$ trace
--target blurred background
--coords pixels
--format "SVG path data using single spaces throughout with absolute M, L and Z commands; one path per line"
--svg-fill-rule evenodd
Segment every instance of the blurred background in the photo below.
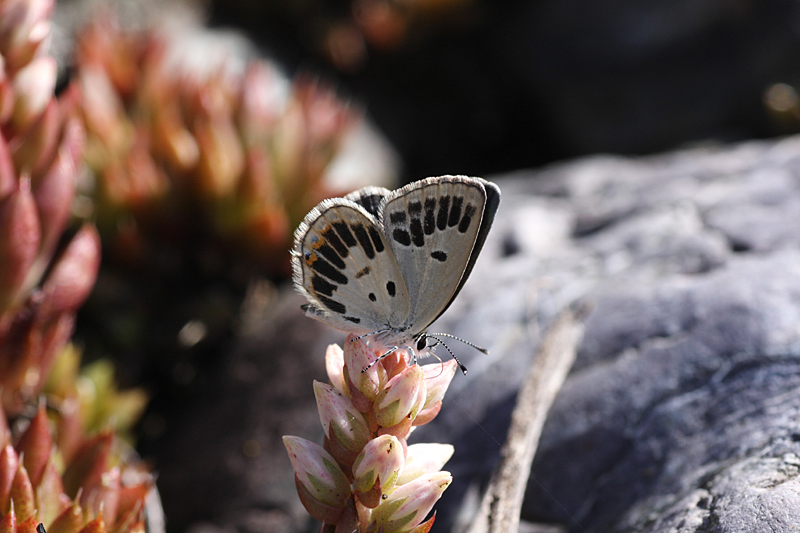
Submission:
M 448 174 L 494 176 L 596 153 L 644 155 L 692 145 L 781 136 L 800 131 L 800 2 L 793 0 L 581 0 L 182 0 L 160 1 L 16 0 L 5 4 L 0 30 L 4 67 L 0 88 L 0 124 L 10 157 L 0 153 L 0 201 L 7 189 L 33 187 L 45 237 L 35 253 L 0 252 L 20 263 L 14 278 L 0 272 L 0 325 L 0 348 L 28 354 L 32 349 L 22 341 L 51 330 L 28 322 L 70 241 L 90 242 L 94 256 L 83 263 L 82 297 L 70 300 L 57 334 L 35 366 L 44 377 L 57 354 L 70 352 L 70 367 L 55 365 L 67 381 L 76 379 L 78 361 L 104 363 L 92 371 L 99 390 L 114 398 L 113 382 L 140 390 L 115 413 L 103 413 L 94 426 L 124 418 L 122 432 L 167 475 L 162 451 L 179 430 L 175 424 L 223 377 L 225 349 L 253 326 L 248 317 L 270 307 L 288 287 L 288 254 L 294 228 L 318 201 L 368 185 L 395 186 L 429 176 Z M 24 413 L 44 386 L 44 378 L 4 405 Z M 54 164 L 59 147 L 70 152 L 69 172 Z M 179 507 L 180 492 L 164 492 L 165 508 Z M 173 514 L 172 526 L 180 530 L 189 518 Z M 49 186 L 50 168 L 61 168 L 62 173 Z M 3 232 L 18 223 L 3 214 Z
M 503 0 L 317 0 L 257 2 L 235 1 L 210 3 L 211 25 L 241 28 L 291 73 L 303 69 L 321 73 L 366 107 L 370 116 L 400 154 L 404 180 L 445 173 L 487 174 L 540 165 L 551 161 L 599 152 L 645 154 L 701 141 L 727 141 L 780 135 L 796 128 L 796 94 L 800 6 L 792 0 L 613 1 Z

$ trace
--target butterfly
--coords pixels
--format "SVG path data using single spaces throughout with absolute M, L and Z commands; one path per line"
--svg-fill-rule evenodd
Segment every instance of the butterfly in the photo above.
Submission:
M 462 288 L 472 270 L 492 224 L 500 201 L 500 190 L 496 185 L 480 178 L 460 176 L 443 176 L 419 180 L 394 191 L 378 187 L 365 187 L 342 198 L 327 199 L 311 210 L 295 232 L 292 254 L 293 279 L 295 287 L 310 302 L 303 307 L 308 315 L 336 329 L 364 337 L 368 336 L 389 350 L 382 357 L 400 348 L 408 348 L 416 360 L 417 353 L 441 343 L 426 330 L 451 304 Z M 435 343 L 428 347 L 428 339 L 433 339 Z M 467 369 L 459 362 L 463 373 Z

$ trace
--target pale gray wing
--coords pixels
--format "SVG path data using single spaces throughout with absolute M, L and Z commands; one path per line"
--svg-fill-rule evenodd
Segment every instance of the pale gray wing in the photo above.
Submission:
M 381 209 L 381 223 L 406 283 L 410 300 L 410 320 L 413 324 L 412 334 L 423 331 L 448 307 L 460 288 L 465 275 L 474 263 L 473 253 L 479 240 L 481 245 L 489 228 L 482 229 L 482 220 L 487 203 L 487 193 L 484 180 L 460 176 L 445 176 L 437 178 L 430 178 L 407 185 L 386 198 Z
M 475 263 L 482 249 L 489 231 L 493 223 L 500 201 L 501 195 L 499 187 L 494 183 L 478 178 L 472 178 L 481 182 L 484 187 L 487 197 L 477 237 L 469 261 L 456 290 L 448 304 L 434 320 L 443 313 L 456 297 L 471 273 Z
M 343 198 L 335 198 L 322 202 L 308 214 L 295 233 L 295 243 L 292 255 L 293 278 L 296 289 L 308 299 L 310 306 L 308 314 L 339 330 L 356 333 L 369 333 L 405 323 L 410 311 L 410 302 L 403 276 L 377 220 L 358 204 Z
M 371 186 L 367 186 L 351 193 L 343 197 L 360 205 L 377 220 L 380 218 L 380 207 L 384 198 L 390 195 L 391 191 L 382 187 Z

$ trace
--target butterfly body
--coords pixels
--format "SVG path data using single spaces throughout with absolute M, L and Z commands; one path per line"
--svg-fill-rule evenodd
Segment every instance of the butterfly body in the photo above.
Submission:
M 295 287 L 308 299 L 307 314 L 337 329 L 358 335 L 369 336 L 371 341 L 390 348 L 424 349 L 427 327 L 449 307 L 469 275 L 486 238 L 499 203 L 500 193 L 496 185 L 481 179 L 461 176 L 444 176 L 415 182 L 395 191 L 374 187 L 366 187 L 345 197 L 325 200 L 309 213 L 296 231 L 292 262 Z

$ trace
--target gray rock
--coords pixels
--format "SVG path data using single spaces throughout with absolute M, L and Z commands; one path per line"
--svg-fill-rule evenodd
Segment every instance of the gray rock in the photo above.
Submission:
M 640 159 L 601 156 L 496 178 L 504 196 L 496 222 L 469 282 L 445 316 L 433 327 L 490 348 L 488 357 L 455 342 L 448 345 L 470 367 L 468 376 L 456 375 L 439 417 L 413 434 L 416 442 L 452 442 L 457 451 L 446 467 L 455 479 L 439 503 L 435 531 L 459 531 L 475 511 L 480 490 L 496 462 L 515 401 L 516 391 L 550 321 L 566 306 L 585 300 L 593 306 L 575 366 L 549 414 L 530 479 L 522 517 L 533 527 L 583 533 L 632 532 L 788 532 L 800 525 L 800 219 L 800 137 L 719 148 L 707 147 Z M 279 437 L 287 433 L 321 441 L 310 379 L 324 379 L 324 345 L 345 338 L 301 316 L 298 299 L 287 287 L 277 302 L 228 355 L 227 369 L 210 400 L 189 415 L 174 448 L 176 461 L 189 445 L 201 451 L 203 468 L 188 464 L 162 469 L 162 492 L 184 489 L 183 508 L 171 515 L 182 526 L 203 520 L 195 527 L 248 530 L 270 522 L 298 532 L 306 526 Z M 250 456 L 242 452 L 245 440 L 256 440 L 262 453 Z
M 449 508 L 459 508 L 471 483 L 485 483 L 500 446 L 523 370 L 538 345 L 541 330 L 561 308 L 580 298 L 594 304 L 577 361 L 551 412 L 534 463 L 522 517 L 532 522 L 559 524 L 574 532 L 789 531 L 800 524 L 797 458 L 800 453 L 797 421 L 800 416 L 800 253 L 797 248 L 800 223 L 794 206 L 800 197 L 797 163 L 800 140 L 792 138 L 772 143 L 748 143 L 725 148 L 702 148 L 641 159 L 596 157 L 498 179 L 504 197 L 497 223 L 471 281 L 446 319 L 446 328 L 494 347 L 491 357 L 465 355 L 471 375 L 455 381 L 440 417 L 417 433 L 419 440 L 448 440 L 456 444 L 456 455 L 448 465 L 457 480 L 442 499 L 437 526 L 449 530 Z

